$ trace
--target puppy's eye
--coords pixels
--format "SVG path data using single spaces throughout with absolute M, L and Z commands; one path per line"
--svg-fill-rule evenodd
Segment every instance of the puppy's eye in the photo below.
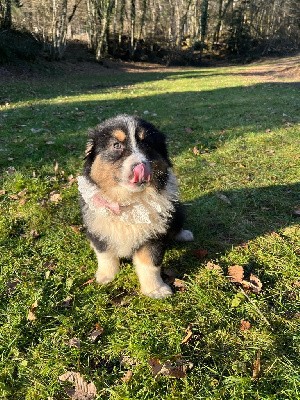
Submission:
M 117 142 L 116 141 L 113 145 L 113 147 L 114 149 L 119 150 L 123 149 L 123 147 L 121 143 Z

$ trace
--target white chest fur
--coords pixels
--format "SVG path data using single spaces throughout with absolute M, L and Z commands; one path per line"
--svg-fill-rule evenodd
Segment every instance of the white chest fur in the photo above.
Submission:
M 85 202 L 82 212 L 84 221 L 90 232 L 99 238 L 106 241 L 109 247 L 114 253 L 120 257 L 130 257 L 133 251 L 149 239 L 157 237 L 161 234 L 166 233 L 168 222 L 174 209 L 174 202 L 178 201 L 178 191 L 176 179 L 170 169 L 169 178 L 165 190 L 159 193 L 151 186 L 147 188 L 136 196 L 129 197 L 128 201 L 120 204 L 120 212 L 117 216 L 112 210 L 104 206 L 100 207 L 94 206 L 93 197 L 96 193 L 101 193 L 100 189 L 82 176 L 78 178 L 78 184 L 79 190 Z

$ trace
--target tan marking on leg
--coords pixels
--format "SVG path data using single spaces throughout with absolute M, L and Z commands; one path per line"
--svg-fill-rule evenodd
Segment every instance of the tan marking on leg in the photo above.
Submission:
M 163 298 L 172 294 L 172 291 L 168 285 L 164 283 L 161 277 L 160 272 L 161 269 L 160 266 L 155 266 L 153 263 L 150 250 L 145 246 L 144 246 L 135 253 L 133 257 L 133 260 L 140 283 L 141 287 L 141 292 L 146 295 L 153 298 Z
M 126 134 L 121 130 L 116 130 L 114 131 L 113 131 L 112 135 L 118 140 L 122 142 L 125 141 L 126 137 Z

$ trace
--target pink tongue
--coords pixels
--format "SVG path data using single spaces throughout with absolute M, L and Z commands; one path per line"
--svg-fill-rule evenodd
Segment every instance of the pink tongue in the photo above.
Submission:
M 133 178 L 129 181 L 132 183 L 141 183 L 146 181 L 149 182 L 150 178 L 150 169 L 143 163 L 139 163 L 141 164 L 136 165 L 133 170 Z

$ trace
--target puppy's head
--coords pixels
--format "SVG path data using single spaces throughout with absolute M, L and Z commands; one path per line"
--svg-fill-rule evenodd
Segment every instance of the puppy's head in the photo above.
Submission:
M 153 125 L 137 117 L 125 115 L 121 115 L 107 120 L 90 132 L 89 140 L 87 144 L 85 162 L 85 174 L 101 188 L 108 192 L 116 187 L 121 187 L 126 189 L 130 192 L 138 192 L 142 191 L 149 185 L 153 185 L 159 190 L 165 186 L 168 175 L 168 169 L 171 165 L 167 152 L 166 144 L 164 135 L 157 130 Z

